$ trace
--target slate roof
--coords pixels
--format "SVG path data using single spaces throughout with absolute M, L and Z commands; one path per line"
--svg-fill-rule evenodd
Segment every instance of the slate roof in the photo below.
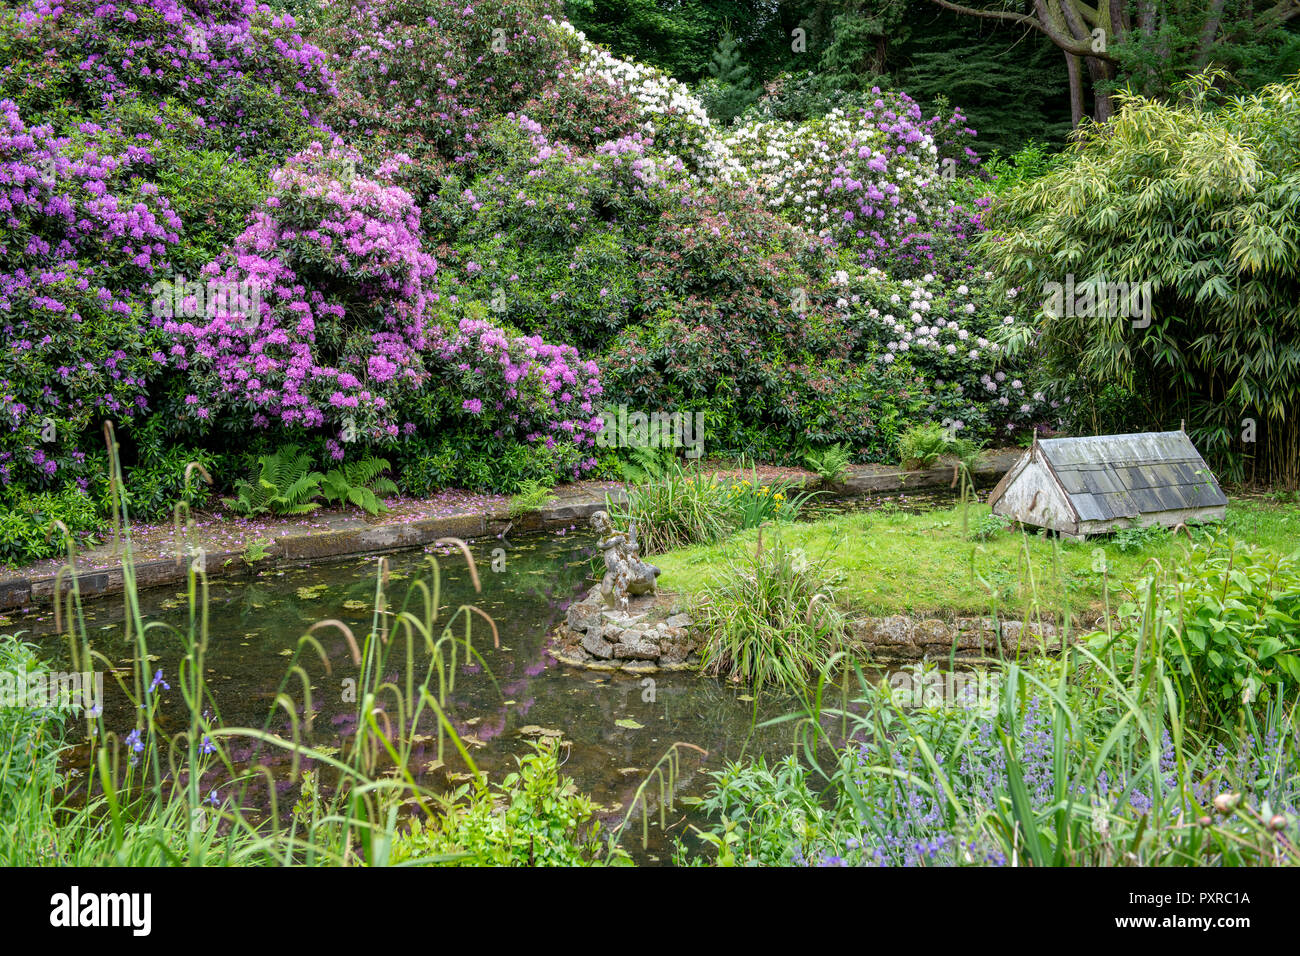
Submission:
M 1082 522 L 1134 517 L 1143 513 L 1224 506 L 1228 502 L 1216 479 L 1184 431 L 1050 439 L 1037 441 L 1043 457 L 1067 493 Z

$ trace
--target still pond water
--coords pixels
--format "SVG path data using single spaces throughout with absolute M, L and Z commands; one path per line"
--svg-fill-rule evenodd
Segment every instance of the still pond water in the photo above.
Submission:
M 557 731 L 568 744 L 563 772 L 604 808 L 610 825 L 622 820 L 640 783 L 675 741 L 690 743 L 709 753 L 684 757 L 675 790 L 680 796 L 702 795 L 707 781 L 702 773 L 745 755 L 782 756 L 792 748 L 792 723 L 761 727 L 765 720 L 796 710 L 791 699 L 750 699 L 744 689 L 689 673 L 655 673 L 652 686 L 644 676 L 590 671 L 560 664 L 547 655 L 548 636 L 563 620 L 566 607 L 593 584 L 594 538 L 581 531 L 483 539 L 470 545 L 481 575 L 482 592 L 476 595 L 462 555 L 440 555 L 443 623 L 460 604 L 475 603 L 492 617 L 500 631 L 500 649 L 493 649 L 490 629 L 481 620 L 474 624 L 474 647 L 482 652 L 483 663 L 461 664 L 446 710 L 458 733 L 471 744 L 473 760 L 496 781 L 515 768 L 514 756 L 527 752 L 529 735 Z M 371 628 L 378 559 L 373 557 L 210 581 L 208 677 L 222 724 L 288 732 L 289 720 L 272 706 L 300 637 L 316 622 L 334 618 L 347 624 L 360 640 Z M 316 632 L 331 661 L 331 673 L 309 653 L 302 658 L 313 685 L 314 747 L 342 747 L 355 730 L 355 704 L 346 700 L 346 679 L 358 677 L 346 642 L 335 629 Z M 124 636 L 121 596 L 86 604 L 86 628 L 93 645 L 128 676 L 135 649 Z M 423 783 L 440 789 L 448 784 L 447 774 L 465 770 L 449 745 L 440 768 L 431 719 L 409 762 Z M 418 551 L 388 555 L 390 606 L 399 606 L 414 578 L 429 578 L 430 554 Z M 177 589 L 161 588 L 139 593 L 144 619 L 184 627 L 188 619 L 188 598 Z M 46 610 L 13 620 L 58 664 L 67 665 L 69 652 L 54 630 L 52 611 Z M 149 634 L 150 673 L 157 669 L 175 687 L 181 637 L 156 628 Z M 248 748 L 231 752 L 244 765 L 262 761 L 276 768 L 282 812 L 296 796 L 283 755 Z M 127 701 L 111 677 L 105 681 L 105 725 L 123 735 L 135 725 Z M 639 808 L 623 844 L 639 858 L 665 859 L 670 851 L 662 835 L 654 834 L 648 856 L 640 851 Z M 170 734 L 186 728 L 179 692 L 165 693 L 160 722 Z M 405 684 L 404 651 L 395 654 L 384 678 Z M 427 669 L 428 656 L 417 646 L 414 671 L 417 685 Z M 505 547 L 505 570 L 493 573 L 493 549 Z M 673 837 L 684 832 L 681 806 L 669 822 Z M 657 784 L 650 787 L 652 816 L 658 817 Z M 285 689 L 302 705 L 302 688 L 292 683 Z

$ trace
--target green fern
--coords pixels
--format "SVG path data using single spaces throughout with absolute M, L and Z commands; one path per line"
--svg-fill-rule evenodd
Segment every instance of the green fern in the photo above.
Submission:
M 676 459 L 676 452 L 670 448 L 644 448 L 635 446 L 628 449 L 628 458 L 619 462 L 619 467 L 625 481 L 632 484 L 638 484 L 661 479 L 666 476 Z
M 825 483 L 836 484 L 842 481 L 847 474 L 853 453 L 848 445 L 837 443 L 818 451 L 810 451 L 804 455 L 804 461 L 819 477 Z
M 260 456 L 258 460 L 259 471 L 254 480 L 240 480 L 235 484 L 236 498 L 223 498 L 223 504 L 244 515 L 296 515 L 311 512 L 321 506 L 312 500 L 320 495 L 323 476 L 318 472 L 311 470 L 311 457 L 294 445 L 288 445 L 273 454 Z
M 933 422 L 911 426 L 898 439 L 899 454 L 904 466 L 910 469 L 926 468 L 930 466 L 943 454 L 949 450 L 950 444 L 948 433 L 941 424 Z
M 383 474 L 392 468 L 386 459 L 367 457 L 330 470 L 323 478 L 322 493 L 327 502 L 349 503 L 360 508 L 371 516 L 388 510 L 381 500 L 381 496 L 396 494 L 399 487 Z
M 556 498 L 552 493 L 553 488 L 551 484 L 537 479 L 527 479 L 520 482 L 519 491 L 509 499 L 508 512 L 510 518 L 514 519 L 532 511 L 539 510 Z

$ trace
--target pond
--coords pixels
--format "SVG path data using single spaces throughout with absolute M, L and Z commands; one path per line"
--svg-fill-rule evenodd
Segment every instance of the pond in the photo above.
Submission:
M 610 824 L 621 822 L 642 780 L 675 741 L 690 743 L 709 753 L 683 757 L 676 792 L 701 796 L 706 782 L 701 772 L 747 754 L 781 755 L 791 750 L 792 724 L 758 727 L 766 719 L 796 710 L 794 701 L 765 698 L 755 704 L 744 690 L 687 672 L 640 675 L 596 672 L 562 665 L 547 655 L 548 635 L 563 619 L 567 605 L 592 585 L 594 539 L 583 530 L 475 541 L 470 546 L 481 575 L 482 593 L 475 594 L 465 559 L 458 553 L 437 555 L 441 575 L 443 624 L 458 605 L 472 602 L 491 615 L 499 631 L 500 647 L 494 650 L 490 628 L 480 619 L 474 623 L 474 645 L 483 662 L 461 663 L 446 713 L 480 769 L 498 782 L 528 748 L 529 734 L 558 733 L 569 743 L 563 772 L 604 808 Z M 210 581 L 207 677 L 222 724 L 289 732 L 288 715 L 272 707 L 300 637 L 316 622 L 334 618 L 348 625 L 360 640 L 370 630 L 379 558 L 371 557 Z M 359 677 L 346 641 L 336 629 L 316 631 L 331 663 L 330 673 L 312 653 L 301 659 L 312 680 L 313 746 L 342 748 L 355 729 L 355 703 L 348 699 L 348 682 Z M 87 603 L 84 620 L 93 645 L 128 677 L 135 647 L 125 639 L 121 596 Z M 466 769 L 449 745 L 439 766 L 434 724 L 429 719 L 409 763 L 422 782 L 440 790 Z M 429 576 L 431 554 L 418 551 L 388 555 L 390 606 L 400 607 L 403 594 L 419 575 Z M 56 665 L 67 668 L 70 653 L 55 631 L 52 610 L 45 609 L 14 620 Z M 183 627 L 188 619 L 187 595 L 174 589 L 155 589 L 139 593 L 143 618 Z M 149 632 L 150 673 L 158 669 L 173 686 L 183 651 L 180 636 L 159 629 Z M 110 676 L 105 682 L 105 726 L 124 735 L 134 724 L 129 702 Z M 241 763 L 264 762 L 281 778 L 281 809 L 295 799 L 285 756 L 249 748 L 231 752 Z M 159 721 L 170 734 L 185 729 L 184 712 L 177 692 L 165 693 Z M 383 677 L 402 684 L 406 666 L 402 649 Z M 640 857 L 640 822 L 634 822 L 623 844 Z M 667 858 L 666 842 L 654 830 L 648 859 Z M 427 653 L 417 646 L 414 672 L 420 680 L 428 663 Z M 285 689 L 301 704 L 302 688 L 291 683 Z

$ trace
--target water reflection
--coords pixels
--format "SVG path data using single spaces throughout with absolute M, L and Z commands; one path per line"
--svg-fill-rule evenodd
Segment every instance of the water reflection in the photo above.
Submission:
M 546 652 L 550 632 L 561 622 L 568 604 L 592 585 L 594 539 L 582 531 L 471 543 L 483 589 L 476 595 L 464 558 L 458 554 L 438 555 L 443 623 L 460 604 L 475 603 L 496 621 L 501 647 L 493 648 L 491 631 L 481 620 L 474 623 L 474 645 L 483 660 L 460 661 L 445 711 L 479 768 L 497 780 L 515 768 L 514 760 L 540 732 L 558 735 L 570 743 L 563 771 L 607 810 L 610 821 L 621 820 L 643 778 L 676 740 L 708 750 L 708 757 L 686 756 L 676 791 L 702 794 L 701 772 L 748 753 L 781 754 L 791 749 L 791 725 L 756 729 L 756 723 L 793 709 L 789 700 L 749 701 L 743 691 L 688 673 L 634 675 L 588 671 L 557 663 Z M 205 668 L 221 723 L 289 732 L 287 715 L 273 706 L 281 687 L 297 701 L 299 719 L 308 716 L 301 687 L 283 680 L 301 636 L 317 621 L 337 618 L 361 637 L 372 628 L 377 559 L 369 558 L 211 581 L 209 591 L 209 648 Z M 306 654 L 299 659 L 311 680 L 312 745 L 342 749 L 355 732 L 356 706 L 348 694 L 360 679 L 347 641 L 337 628 L 316 630 L 331 667 Z M 94 647 L 119 666 L 129 667 L 135 648 L 125 637 L 121 597 L 88 603 L 84 619 Z M 465 769 L 450 746 L 440 754 L 432 718 L 417 727 L 410 767 L 427 786 L 450 786 Z M 388 556 L 390 605 L 400 611 L 404 599 L 419 601 L 411 582 L 421 577 L 431 582 L 429 553 L 412 552 Z M 183 627 L 188 619 L 187 596 L 170 589 L 154 589 L 138 596 L 146 619 Z M 275 770 L 280 809 L 296 797 L 286 754 L 241 743 L 231 751 L 236 762 L 263 762 Z M 52 611 L 31 613 L 14 621 L 59 665 L 67 665 L 69 651 L 54 632 Z M 174 678 L 183 649 L 180 638 L 159 628 L 150 633 L 151 668 Z M 106 725 L 124 735 L 135 724 L 129 705 L 111 678 L 105 682 Z M 159 719 L 166 732 L 181 732 L 188 726 L 178 693 L 166 695 Z M 403 646 L 391 653 L 382 678 L 406 686 L 406 652 Z M 416 645 L 412 669 L 418 681 L 429 665 L 427 651 Z M 216 778 L 203 785 L 221 788 Z

